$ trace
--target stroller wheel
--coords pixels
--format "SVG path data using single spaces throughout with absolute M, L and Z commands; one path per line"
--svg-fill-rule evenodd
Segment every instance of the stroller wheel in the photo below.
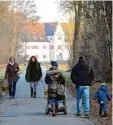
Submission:
M 67 106 L 65 106 L 64 109 L 64 114 L 67 115 Z

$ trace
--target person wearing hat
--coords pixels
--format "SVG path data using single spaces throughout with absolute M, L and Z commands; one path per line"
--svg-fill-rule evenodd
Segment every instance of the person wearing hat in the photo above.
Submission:
M 76 84 L 76 92 L 77 108 L 77 114 L 75 115 L 80 116 L 81 116 L 81 111 L 82 97 L 84 101 L 84 109 L 85 117 L 89 117 L 90 106 L 89 99 L 90 87 L 88 87 L 92 85 L 91 84 L 94 79 L 93 71 L 91 67 L 87 64 L 83 56 L 79 57 L 79 60 L 77 64 L 73 66 L 71 74 L 71 76 L 70 76 L 74 86 L 74 88 Z
M 106 117 L 107 117 L 107 102 L 110 101 L 111 101 L 111 96 L 108 90 L 108 88 L 105 82 L 106 81 L 101 80 L 100 83 L 101 83 L 100 86 L 96 91 L 93 98 L 94 100 L 98 99 L 98 102 L 100 106 L 99 107 L 99 116 Z M 102 115 L 102 110 L 104 113 L 104 115 Z
M 53 117 L 56 116 L 56 113 L 58 109 L 58 84 L 65 85 L 65 80 L 62 74 L 58 69 L 57 67 L 53 66 L 52 66 L 47 73 L 45 78 L 45 82 L 48 86 L 48 96 L 51 104 L 52 110 L 52 115 Z

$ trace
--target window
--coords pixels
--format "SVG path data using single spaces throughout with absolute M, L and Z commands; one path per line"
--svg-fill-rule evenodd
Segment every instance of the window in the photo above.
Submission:
M 43 55 L 44 60 L 47 56 L 45 55 Z
M 52 45 L 51 44 L 50 49 L 54 49 L 54 45 Z
M 58 37 L 58 40 L 61 40 L 62 38 L 63 37 Z
M 36 46 L 36 49 L 39 49 L 39 46 Z
M 36 45 L 32 45 L 31 47 L 32 49 L 36 49 L 38 47 Z
M 62 46 L 60 45 L 59 44 L 58 49 L 62 49 Z
M 48 48 L 44 45 L 43 48 L 44 49 Z
M 30 49 L 30 46 L 26 46 L 26 49 Z

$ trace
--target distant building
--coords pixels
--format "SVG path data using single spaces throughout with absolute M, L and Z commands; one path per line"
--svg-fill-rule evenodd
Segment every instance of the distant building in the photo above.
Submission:
M 25 51 L 21 54 L 24 55 L 22 56 L 27 55 L 27 60 L 29 60 L 29 59 L 32 55 L 36 56 L 39 61 L 45 61 L 56 60 L 67 61 L 69 59 L 69 55 L 68 46 L 65 41 L 65 34 L 63 30 L 62 25 L 59 23 L 45 23 L 27 24 L 27 22 L 24 26 L 24 30 L 22 32 L 22 40 L 21 38 L 22 43 L 25 48 Z

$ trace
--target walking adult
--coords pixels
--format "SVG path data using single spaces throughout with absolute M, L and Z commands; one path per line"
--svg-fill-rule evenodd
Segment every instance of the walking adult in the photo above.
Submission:
M 9 60 L 9 64 L 8 62 L 5 74 L 5 79 L 7 79 L 9 87 L 9 99 L 13 98 L 14 99 L 15 98 L 16 88 L 16 84 L 18 80 L 19 76 L 18 75 L 18 71 L 20 70 L 18 65 L 15 61 L 15 58 L 13 57 L 12 56 Z
M 87 64 L 84 57 L 82 55 L 80 58 L 79 56 L 79 60 L 78 62 L 72 69 L 71 75 L 71 79 L 75 87 L 76 84 L 76 92 L 77 108 L 77 114 L 75 115 L 80 116 L 81 114 L 81 108 L 82 100 L 83 98 L 84 104 L 84 112 L 86 117 L 89 117 L 90 105 L 89 100 L 89 96 L 91 83 L 94 79 L 94 76 L 92 68 Z
M 65 80 L 62 74 L 57 68 L 58 67 L 52 66 L 49 70 L 47 74 L 46 73 L 45 82 L 48 86 L 48 98 L 50 101 L 52 109 L 52 116 L 55 116 L 58 109 L 58 103 L 59 97 L 62 96 L 58 94 L 58 85 L 63 85 L 64 87 L 65 83 Z M 63 91 L 62 89 L 62 91 L 61 94 Z
M 40 64 L 37 60 L 35 56 L 32 56 L 30 59 L 29 63 L 27 67 L 25 78 L 27 83 L 28 81 L 30 84 L 31 97 L 37 98 L 36 97 L 36 93 L 37 95 L 36 88 L 37 86 L 40 79 L 41 79 L 42 75 L 42 70 Z

